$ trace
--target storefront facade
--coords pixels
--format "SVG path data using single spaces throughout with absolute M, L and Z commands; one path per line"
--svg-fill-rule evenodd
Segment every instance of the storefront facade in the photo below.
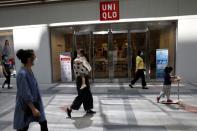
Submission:
M 177 0 L 173 1 L 169 0 L 153 0 L 149 1 L 145 0 L 132 1 L 128 0 L 123 0 L 119 1 L 119 16 L 118 20 L 112 20 L 103 21 L 100 17 L 100 1 L 93 1 L 78 2 L 71 2 L 29 6 L 4 8 L 0 9 L 0 16 L 2 20 L 1 22 L 0 20 L 1 32 L 11 31 L 13 41 L 13 55 L 19 48 L 32 48 L 37 52 L 38 59 L 34 68 L 34 71 L 40 83 L 44 83 L 61 82 L 61 67 L 59 57 L 60 54 L 66 52 L 70 52 L 72 58 L 74 51 L 83 48 L 87 53 L 93 69 L 91 73 L 91 80 L 95 82 L 101 82 L 105 81 L 112 82 L 128 82 L 133 76 L 135 68 L 134 60 L 136 55 L 137 50 L 141 49 L 144 53 L 144 58 L 146 65 L 146 75 L 148 80 L 157 80 L 157 58 L 156 54 L 159 49 L 168 50 L 168 60 L 167 64 L 174 68 L 174 74 L 179 74 L 187 81 L 192 82 L 196 82 L 197 73 L 195 69 L 197 65 L 197 58 L 195 57 L 197 45 L 197 38 L 195 35 L 197 31 L 197 16 L 196 18 L 197 10 L 194 5 L 197 4 L 195 0 L 185 1 L 187 0 Z M 19 61 L 15 57 L 15 61 L 16 72 L 20 67 Z M 6 35 L 2 33 L 1 37 L 5 37 Z M 11 22 L 10 18 L 14 19 Z
M 79 25 L 77 26 L 67 26 L 50 28 L 51 36 L 52 57 L 53 81 L 61 81 L 61 71 L 58 57 L 60 52 L 71 52 L 71 56 L 75 50 L 84 49 L 86 53 L 93 68 L 91 75 L 92 80 L 96 82 L 100 81 L 121 82 L 125 82 L 132 78 L 133 78 L 135 70 L 135 58 L 138 50 L 142 50 L 144 53 L 144 58 L 146 65 L 146 74 L 147 79 L 157 79 L 156 73 L 157 75 L 156 53 L 157 49 L 164 49 L 168 50 L 168 55 L 169 59 L 168 64 L 174 68 L 175 63 L 176 31 L 176 21 L 164 21 L 160 22 L 145 22 L 108 24 Z

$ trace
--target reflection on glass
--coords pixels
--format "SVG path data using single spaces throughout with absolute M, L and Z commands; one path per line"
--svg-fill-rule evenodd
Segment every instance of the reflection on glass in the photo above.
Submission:
M 92 54 L 89 53 L 91 53 L 90 50 L 91 47 L 90 34 L 86 33 L 88 34 L 85 34 L 81 35 L 83 34 L 77 35 L 76 36 L 76 48 L 78 52 L 80 49 L 83 49 L 85 52 L 87 59 L 91 66 L 92 66 Z
M 138 50 L 142 50 L 144 53 L 144 55 L 146 54 L 146 45 L 145 47 L 146 43 L 145 45 L 146 39 L 146 33 L 144 32 L 140 33 L 131 33 L 131 46 L 132 62 L 131 73 L 131 77 L 133 78 L 135 74 L 135 69 L 136 67 L 135 62 Z M 144 62 L 146 62 L 145 60 L 145 56 L 144 56 L 143 57 Z
M 60 28 L 60 31 L 59 28 L 55 29 L 57 28 L 52 28 L 51 31 L 51 46 L 52 68 L 53 69 L 52 72 L 53 75 L 52 78 L 54 82 L 61 81 L 61 68 L 60 61 L 59 57 L 60 59 L 60 54 L 64 52 L 71 52 L 72 50 L 73 39 L 73 35 L 72 31 L 63 33 Z
M 148 58 L 150 66 L 149 64 L 150 69 L 149 70 L 149 74 L 151 79 L 155 79 L 156 77 L 156 50 L 159 49 L 167 49 L 169 54 L 168 57 L 168 66 L 172 66 L 174 69 L 175 65 L 175 62 L 174 64 L 175 58 L 175 52 L 176 35 L 176 24 L 171 24 L 171 25 L 163 29 L 157 30 L 150 30 L 149 51 L 149 52 Z M 174 72 L 176 70 L 173 70 L 173 74 Z
M 128 76 L 128 66 L 127 51 L 128 45 L 127 36 L 126 32 L 125 34 L 121 33 L 123 34 L 113 34 L 113 40 L 112 45 L 110 51 L 111 53 L 112 51 L 112 64 L 114 64 L 110 66 L 112 66 L 114 78 L 127 78 Z
M 77 50 L 82 49 L 84 49 L 85 52 L 89 57 L 88 52 L 89 54 L 89 49 L 91 44 L 90 43 L 90 35 L 88 34 L 84 34 L 82 35 L 76 35 L 76 44 Z
M 6 35 L 4 35 L 0 36 L 0 43 L 3 43 L 0 46 L 0 64 L 1 62 L 0 67 L 0 78 L 5 77 L 3 72 L 6 72 L 4 67 L 3 69 L 3 67 L 7 66 L 9 68 L 5 68 L 8 69 L 11 73 L 11 77 L 16 77 L 15 61 L 14 56 L 15 56 L 14 53 L 13 37 L 12 31 L 6 31 L 1 33 Z
M 94 67 L 94 74 L 95 78 L 107 78 L 109 77 L 108 66 L 108 52 L 107 54 L 108 48 L 108 34 L 95 34 L 94 37 L 94 58 L 95 56 L 94 62 L 95 60 Z
M 156 77 L 156 49 L 159 49 L 160 37 L 160 31 L 158 30 L 153 30 L 155 31 L 150 31 L 150 36 L 149 34 L 150 38 L 149 51 L 150 52 L 148 57 L 150 65 L 149 66 L 150 70 L 149 68 L 149 74 L 150 78 L 155 79 Z

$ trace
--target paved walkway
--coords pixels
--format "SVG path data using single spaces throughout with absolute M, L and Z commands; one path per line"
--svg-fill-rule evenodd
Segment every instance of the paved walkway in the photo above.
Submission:
M 156 103 L 156 97 L 161 89 L 162 85 L 159 83 L 148 83 L 149 90 L 141 89 L 138 83 L 135 88 L 132 89 L 128 87 L 128 83 L 97 83 L 92 85 L 92 90 L 94 98 L 94 109 L 97 113 L 94 115 L 86 115 L 82 107 L 79 111 L 73 111 L 71 119 L 67 118 L 66 113 L 60 108 L 71 104 L 76 95 L 76 90 L 74 84 L 49 84 L 51 85 L 44 84 L 40 85 L 41 90 L 43 97 L 45 108 L 46 115 L 48 122 L 49 131 L 113 131 L 181 131 L 197 131 L 197 113 L 188 110 L 182 106 L 174 104 L 172 105 L 167 105 L 159 103 Z M 13 131 L 12 126 L 13 114 L 14 110 L 16 87 L 12 89 L 0 89 L 0 131 Z M 196 84 L 187 84 L 185 83 L 180 85 L 180 97 L 185 105 L 183 106 L 191 106 L 195 111 L 197 104 L 197 88 Z M 172 89 L 172 99 L 177 101 L 177 87 L 175 84 Z M 30 125 L 30 131 L 39 131 L 39 126 L 36 122 Z

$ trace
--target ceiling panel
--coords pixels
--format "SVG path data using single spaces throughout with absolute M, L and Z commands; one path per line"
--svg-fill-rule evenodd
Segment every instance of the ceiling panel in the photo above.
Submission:
M 86 0 L 0 0 L 0 7 L 4 7 L 15 6 L 25 5 L 40 4 L 52 3 L 63 2 L 71 2 L 84 1 L 88 1 Z

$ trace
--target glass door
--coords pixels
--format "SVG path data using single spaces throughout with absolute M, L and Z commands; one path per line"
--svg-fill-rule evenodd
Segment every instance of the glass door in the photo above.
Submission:
M 90 33 L 85 33 L 81 34 L 77 34 L 75 35 L 76 37 L 76 42 L 75 40 L 76 45 L 76 49 L 78 52 L 79 49 L 83 49 L 85 52 L 88 58 L 87 58 L 90 63 L 91 63 L 92 58 L 90 57 L 92 57 L 91 54 L 91 40 Z
M 115 31 L 117 32 L 112 32 L 112 40 L 110 41 L 109 52 L 110 70 L 110 77 L 111 79 L 115 79 L 128 78 L 128 59 L 127 55 L 128 47 L 128 40 L 127 35 L 128 37 L 128 31 Z
M 98 32 L 94 32 L 93 35 L 93 62 L 94 60 L 93 67 L 93 75 L 95 79 L 108 79 L 109 77 L 109 70 L 108 53 L 108 31 L 100 31 Z
M 146 67 L 146 63 L 147 47 L 147 41 L 146 32 L 132 32 L 131 30 L 130 34 L 131 40 L 130 44 L 132 45 L 130 45 L 131 49 L 131 78 L 133 78 L 135 74 L 135 71 L 136 67 L 135 62 L 138 50 L 144 51 L 143 52 L 143 59 Z
M 91 42 L 92 44 L 91 39 L 91 32 L 85 32 L 81 33 L 76 33 L 75 36 L 75 51 L 80 51 L 78 50 L 83 49 L 85 51 L 87 59 L 91 66 L 92 66 L 93 61 L 91 60 L 93 60 L 92 57 L 92 48 L 91 44 L 92 46 Z M 90 73 L 91 75 L 91 79 L 92 77 L 92 72 Z

